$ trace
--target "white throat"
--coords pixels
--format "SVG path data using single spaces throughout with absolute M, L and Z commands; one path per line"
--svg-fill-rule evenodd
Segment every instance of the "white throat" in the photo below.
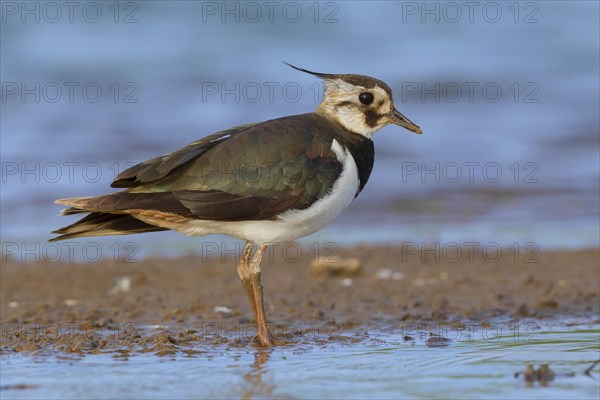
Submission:
M 347 130 L 361 135 L 370 139 L 372 138 L 373 133 L 380 129 L 380 127 L 371 127 L 366 124 L 364 116 L 361 114 L 349 109 L 338 109 L 336 110 L 323 107 L 323 102 L 316 112 L 326 116 L 326 117 L 335 121 Z

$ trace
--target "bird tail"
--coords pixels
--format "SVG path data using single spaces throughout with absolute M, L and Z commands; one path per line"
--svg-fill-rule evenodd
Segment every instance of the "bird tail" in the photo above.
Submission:
M 117 213 L 110 213 L 94 211 L 93 204 L 97 204 L 98 201 L 102 196 L 96 197 L 87 197 L 60 199 L 55 201 L 56 204 L 71 206 L 61 211 L 60 215 L 64 216 L 78 214 L 87 214 L 83 218 L 72 224 L 53 231 L 52 233 L 61 235 L 48 240 L 51 242 L 68 239 L 83 237 L 117 235 L 124 235 L 157 231 L 163 231 L 168 229 L 155 226 L 146 223 L 136 218 L 129 214 Z

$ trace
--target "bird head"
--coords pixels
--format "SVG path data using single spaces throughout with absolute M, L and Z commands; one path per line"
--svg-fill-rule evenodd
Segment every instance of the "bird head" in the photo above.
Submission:
M 419 127 L 402 114 L 395 108 L 391 90 L 387 84 L 377 79 L 367 76 L 352 74 L 328 74 L 315 72 L 294 66 L 284 61 L 285 64 L 295 69 L 323 79 L 324 83 L 324 97 L 315 112 L 335 121 L 349 131 L 371 138 L 372 134 L 388 124 L 396 124 L 418 134 L 423 133 Z

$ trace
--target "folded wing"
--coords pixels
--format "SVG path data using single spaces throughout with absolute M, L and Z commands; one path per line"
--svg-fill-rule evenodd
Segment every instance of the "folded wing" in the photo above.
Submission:
M 134 217 L 137 212 L 150 210 L 191 219 L 202 219 L 219 221 L 274 220 L 285 211 L 292 209 L 305 209 L 329 192 L 342 171 L 342 165 L 331 148 L 332 139 L 323 128 L 323 120 L 313 114 L 304 114 L 265 122 L 261 124 L 241 126 L 206 137 L 169 154 L 140 163 L 117 176 L 111 187 L 126 188 L 121 192 L 97 197 L 62 199 L 56 202 L 70 207 L 63 211 L 63 215 L 79 213 L 96 213 L 93 221 L 103 221 L 104 232 L 109 232 L 105 214 L 126 215 Z M 68 233 L 78 226 L 79 222 L 61 229 L 55 233 Z M 149 227 L 131 223 L 136 229 L 150 231 Z M 89 216 L 81 220 L 89 224 Z M 78 236 L 87 236 L 78 229 Z M 119 226 L 124 225 L 121 217 Z

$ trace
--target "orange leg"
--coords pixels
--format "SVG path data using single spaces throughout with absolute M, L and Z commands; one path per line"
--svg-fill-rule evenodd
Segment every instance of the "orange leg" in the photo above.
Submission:
M 252 286 L 250 279 L 250 275 L 249 262 L 251 253 L 254 246 L 253 242 L 247 242 L 244 248 L 242 253 L 242 257 L 238 265 L 238 274 L 242 282 L 245 291 L 249 300 L 252 309 L 254 314 L 257 315 L 256 306 Z
M 250 279 L 253 293 L 255 308 L 255 314 L 257 326 L 257 339 L 260 345 L 264 347 L 268 347 L 274 345 L 274 340 L 272 335 L 268 329 L 264 308 L 263 295 L 263 288 L 260 281 L 261 273 L 261 269 L 260 264 L 266 250 L 266 245 L 262 244 L 259 244 L 258 248 L 251 261 L 249 266 L 250 272 Z

